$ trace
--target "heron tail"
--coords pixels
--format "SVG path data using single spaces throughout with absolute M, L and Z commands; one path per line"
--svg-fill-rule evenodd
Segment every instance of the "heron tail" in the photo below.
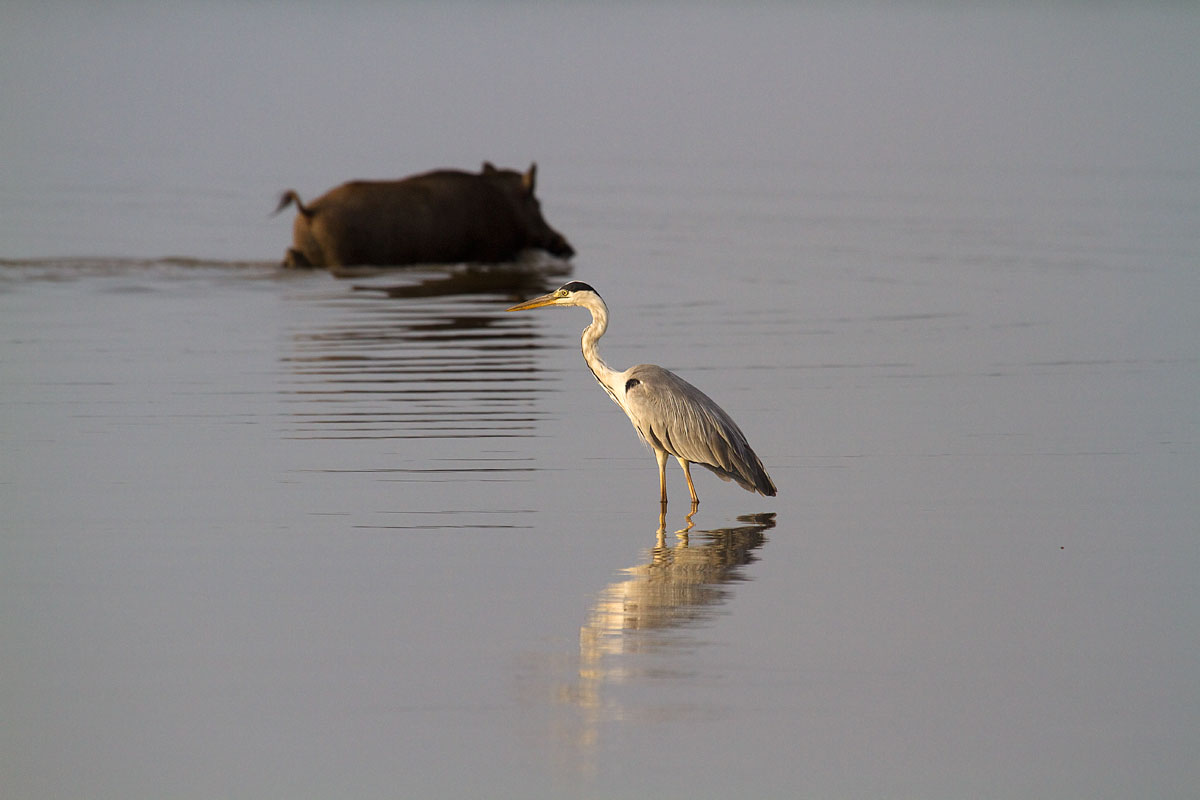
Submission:
M 744 489 L 770 497 L 777 496 L 777 489 L 758 457 L 753 456 L 744 463 L 734 465 L 734 469 L 728 470 L 709 464 L 701 464 L 723 480 L 735 482 Z

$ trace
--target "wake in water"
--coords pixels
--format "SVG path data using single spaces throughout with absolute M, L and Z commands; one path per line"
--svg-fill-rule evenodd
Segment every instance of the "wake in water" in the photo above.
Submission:
M 131 273 L 162 273 L 196 269 L 211 270 L 237 270 L 241 272 L 257 272 L 267 276 L 283 270 L 277 262 L 253 261 L 225 261 L 173 256 L 154 259 L 86 257 L 19 259 L 0 259 L 0 281 L 57 280 L 70 280 L 88 277 L 114 276 Z
M 568 262 L 547 258 L 526 258 L 506 264 L 439 264 L 390 267 L 348 268 L 332 273 L 335 278 L 355 278 L 364 282 L 353 285 L 355 291 L 381 292 L 391 297 L 421 297 L 545 291 L 550 281 L 560 279 L 572 271 Z M 231 261 L 173 256 L 153 259 L 89 257 L 20 259 L 0 259 L 0 285 L 40 281 L 63 281 L 131 275 L 178 278 L 223 273 L 242 278 L 283 279 L 294 276 L 318 276 L 326 271 L 298 270 L 284 266 L 277 261 Z M 381 284 L 371 285 L 370 279 L 379 279 Z

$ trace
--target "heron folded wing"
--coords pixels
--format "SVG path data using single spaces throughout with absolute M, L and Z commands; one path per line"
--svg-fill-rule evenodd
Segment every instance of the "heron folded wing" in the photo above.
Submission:
M 703 465 L 725 480 L 733 480 L 748 490 L 774 495 L 774 487 L 743 433 L 726 412 L 700 390 L 670 371 L 654 365 L 638 365 L 627 372 L 624 408 L 636 427 L 650 445 L 690 462 Z

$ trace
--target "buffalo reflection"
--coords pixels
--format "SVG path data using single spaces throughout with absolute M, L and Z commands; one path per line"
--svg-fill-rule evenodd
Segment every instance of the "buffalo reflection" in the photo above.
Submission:
M 536 290 L 562 274 L 562 264 L 533 262 L 502 265 L 424 266 L 389 272 L 388 285 L 356 284 L 353 295 L 323 293 L 310 299 L 301 326 L 291 331 L 289 352 L 283 358 L 293 376 L 287 398 L 294 405 L 292 433 L 295 438 L 347 439 L 352 438 L 455 439 L 478 443 L 478 439 L 529 435 L 541 417 L 533 398 L 544 388 L 537 379 L 539 364 L 531 349 L 538 330 L 513 324 L 489 295 L 516 296 Z M 440 458 L 467 457 L 473 464 L 478 452 L 450 453 L 438 450 Z
M 500 293 L 523 296 L 546 291 L 572 272 L 571 264 L 538 251 L 531 251 L 512 262 L 492 264 L 480 263 L 466 263 L 451 265 L 426 264 L 397 267 L 378 267 L 344 268 L 332 271 L 336 278 L 386 278 L 390 280 L 400 278 L 404 282 L 387 285 L 357 284 L 352 287 L 358 291 L 380 291 L 391 297 L 409 298 Z
M 378 291 L 394 298 L 418 298 L 454 295 L 490 294 L 505 294 L 519 296 L 544 292 L 550 288 L 550 278 L 558 279 L 570 270 L 550 267 L 539 269 L 479 266 L 468 266 L 433 275 L 418 276 L 416 281 L 403 284 L 383 286 L 355 285 L 355 291 Z

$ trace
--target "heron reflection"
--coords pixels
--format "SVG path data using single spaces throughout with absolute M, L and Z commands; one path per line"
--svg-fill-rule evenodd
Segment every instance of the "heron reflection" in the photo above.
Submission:
M 601 665 L 607 656 L 659 648 L 665 643 L 659 633 L 710 618 L 729 595 L 727 584 L 742 580 L 741 568 L 757 559 L 753 552 L 766 542 L 765 531 L 775 526 L 774 513 L 739 516 L 742 526 L 691 533 L 692 514 L 672 547 L 665 536 L 665 520 L 661 513 L 656 545 L 649 552 L 649 562 L 621 570 L 625 578 L 611 584 L 602 591 L 593 605 L 580 636 L 581 673 L 585 667 L 592 673 L 607 674 Z
M 733 584 L 750 579 L 742 569 L 757 560 L 767 538 L 765 533 L 776 525 L 774 512 L 737 517 L 741 525 L 710 530 L 685 530 L 677 537 L 667 537 L 661 516 L 656 545 L 647 551 L 645 562 L 622 570 L 622 576 L 599 592 L 580 631 L 578 659 L 573 659 L 572 677 L 561 676 L 554 686 L 554 700 L 571 713 L 556 720 L 551 735 L 556 745 L 570 748 L 559 752 L 574 764 L 575 769 L 586 774 L 595 771 L 600 737 L 606 724 L 628 720 L 661 721 L 692 713 L 706 713 L 701 700 L 692 710 L 668 703 L 625 700 L 623 685 L 636 693 L 636 684 L 678 678 L 687 652 L 698 643 L 683 631 L 718 616 L 720 607 L 731 598 Z

